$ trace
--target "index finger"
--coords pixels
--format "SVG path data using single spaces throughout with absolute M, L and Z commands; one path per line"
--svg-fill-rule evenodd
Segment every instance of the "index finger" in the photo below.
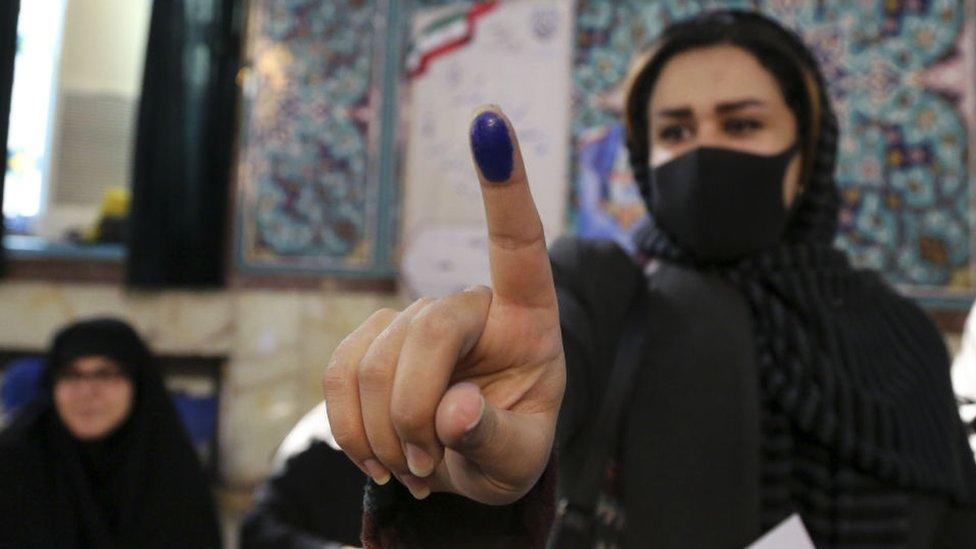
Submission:
M 535 307 L 555 307 L 555 294 L 542 223 L 531 194 L 517 138 L 510 122 L 497 106 L 487 105 L 477 109 L 470 130 L 470 144 L 482 192 L 488 229 L 491 278 L 495 299 Z

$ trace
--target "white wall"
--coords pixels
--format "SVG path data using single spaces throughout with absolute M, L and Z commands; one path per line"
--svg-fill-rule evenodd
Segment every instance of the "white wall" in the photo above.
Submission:
M 60 75 L 60 87 L 97 92 L 112 92 L 134 97 L 139 95 L 152 0 L 69 0 L 67 5 Z

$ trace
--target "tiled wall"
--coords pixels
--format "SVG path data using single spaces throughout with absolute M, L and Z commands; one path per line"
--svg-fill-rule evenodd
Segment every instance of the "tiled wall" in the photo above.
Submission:
M 401 4 L 391 0 L 361 0 L 351 1 L 291 0 L 287 2 L 250 2 L 245 76 L 243 99 L 238 174 L 237 267 L 243 270 L 284 272 L 299 271 L 383 277 L 392 273 L 396 220 L 393 136 L 394 66 L 399 45 L 395 13 Z

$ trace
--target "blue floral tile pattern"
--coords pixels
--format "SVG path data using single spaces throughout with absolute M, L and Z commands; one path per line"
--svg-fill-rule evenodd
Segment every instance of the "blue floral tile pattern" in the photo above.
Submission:
M 322 1 L 318 0 L 277 0 L 251 3 L 249 41 L 249 81 L 245 86 L 239 183 L 241 197 L 238 236 L 238 262 L 243 270 L 338 272 L 369 275 L 389 270 L 389 251 L 378 249 L 393 240 L 385 232 L 391 225 L 390 195 L 378 173 L 378 145 L 384 32 L 374 27 L 384 14 L 384 2 L 373 0 Z

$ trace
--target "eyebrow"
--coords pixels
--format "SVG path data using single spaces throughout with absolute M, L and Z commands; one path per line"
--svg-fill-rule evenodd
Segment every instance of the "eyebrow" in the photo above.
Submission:
M 727 114 L 748 107 L 765 105 L 764 102 L 758 99 L 743 99 L 734 101 L 719 103 L 714 109 L 717 114 Z M 689 107 L 678 107 L 676 108 L 668 108 L 659 110 L 654 112 L 654 117 L 690 118 L 693 114 L 693 110 Z

